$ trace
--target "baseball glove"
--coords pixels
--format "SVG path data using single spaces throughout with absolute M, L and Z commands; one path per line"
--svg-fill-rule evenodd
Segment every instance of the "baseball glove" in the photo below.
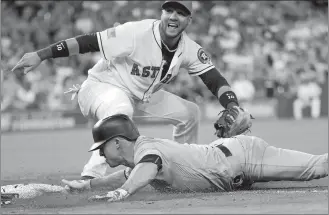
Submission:
M 214 124 L 215 130 L 216 128 L 216 132 L 215 134 L 220 138 L 228 138 L 237 135 L 242 134 L 248 131 L 250 131 L 250 129 L 252 125 L 252 119 L 254 119 L 251 114 L 247 112 L 243 109 L 241 107 L 235 106 L 231 108 L 229 108 L 224 110 L 219 113 L 219 118 Z

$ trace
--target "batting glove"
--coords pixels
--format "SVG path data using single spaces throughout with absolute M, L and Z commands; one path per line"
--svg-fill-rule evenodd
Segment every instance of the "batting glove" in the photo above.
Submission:
M 69 192 L 80 192 L 88 190 L 91 190 L 91 187 L 90 180 L 76 180 L 70 181 L 63 179 L 62 181 L 65 185 L 65 189 Z
M 93 196 L 88 199 L 90 201 L 102 201 L 113 202 L 122 200 L 126 198 L 130 195 L 129 192 L 121 188 L 109 192 L 105 195 L 97 195 Z

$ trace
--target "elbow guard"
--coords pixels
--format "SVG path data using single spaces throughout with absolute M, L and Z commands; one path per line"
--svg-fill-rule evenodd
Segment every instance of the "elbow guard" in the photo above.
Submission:
M 79 45 L 79 53 L 82 54 L 90 52 L 95 52 L 100 51 L 98 43 L 97 35 L 96 33 L 92 33 L 90 34 L 82 35 L 78 36 L 75 38 L 77 41 Z
M 229 85 L 226 79 L 222 76 L 218 70 L 214 68 L 204 73 L 199 76 L 207 87 L 212 93 L 214 95 L 217 97 L 218 90 L 223 86 L 229 86 Z

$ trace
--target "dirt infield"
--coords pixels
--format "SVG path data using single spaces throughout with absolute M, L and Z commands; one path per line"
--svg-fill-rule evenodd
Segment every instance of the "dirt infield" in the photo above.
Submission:
M 174 213 L 248 213 L 252 214 L 259 213 L 315 213 L 328 214 L 328 178 L 307 182 L 286 182 L 264 183 L 255 184 L 251 191 L 239 191 L 232 193 L 200 193 L 178 194 L 161 194 L 155 192 L 148 186 L 124 202 L 116 203 L 102 203 L 88 202 L 86 198 L 95 193 L 86 193 L 82 195 L 70 195 L 66 196 L 54 195 L 43 196 L 32 200 L 17 200 L 15 204 L 2 207 L 2 214 L 24 214 L 61 213 L 65 214 L 78 213 L 94 214 L 99 213 Z M 92 141 L 90 130 L 69 130 L 61 131 L 5 134 L 1 136 L 1 174 L 2 184 L 27 183 L 31 182 L 36 183 L 59 184 L 62 178 L 73 179 L 78 178 L 83 165 L 88 159 L 90 155 L 87 151 Z M 280 147 L 299 150 L 315 154 L 321 154 L 328 151 L 327 119 L 319 120 L 286 121 L 268 120 L 256 120 L 253 127 L 252 134 L 263 138 L 271 144 Z M 169 126 L 156 126 L 148 127 L 142 126 L 141 134 L 167 138 L 171 136 L 171 130 Z M 212 123 L 202 125 L 200 134 L 204 134 L 200 138 L 204 145 L 214 139 Z
M 65 214 L 74 213 L 85 214 L 102 213 L 134 213 L 132 214 L 141 213 L 167 213 L 218 213 L 284 213 L 327 213 L 327 209 L 328 193 L 327 188 L 296 188 L 283 190 L 272 189 L 249 191 L 244 191 L 232 193 L 209 193 L 187 194 L 157 194 L 153 192 L 143 191 L 125 202 L 115 203 L 91 203 L 86 200 L 87 195 L 77 196 L 50 196 L 37 198 L 33 200 L 18 201 L 13 205 L 8 206 L 2 210 L 5 213 L 20 213 L 24 214 L 57 213 Z

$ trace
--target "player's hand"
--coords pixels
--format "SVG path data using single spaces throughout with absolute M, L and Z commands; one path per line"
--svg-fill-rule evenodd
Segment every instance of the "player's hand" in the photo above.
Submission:
M 231 107 L 220 112 L 220 116 L 218 120 L 214 123 L 214 126 L 216 130 L 216 135 L 220 138 L 227 138 L 242 134 L 243 134 L 251 129 L 253 116 L 245 110 L 240 107 L 236 106 Z
M 90 184 L 90 180 L 77 180 L 69 181 L 65 179 L 62 180 L 62 181 L 65 185 L 65 189 L 69 192 L 73 193 L 82 192 L 88 190 L 92 189 L 91 188 Z
M 130 195 L 126 190 L 119 188 L 119 189 L 112 191 L 109 192 L 105 195 L 96 195 L 92 196 L 87 200 L 92 201 L 102 201 L 113 202 L 122 200 L 126 198 Z
M 109 197 L 106 195 L 96 195 L 89 197 L 88 200 L 91 201 L 99 202 L 102 201 L 111 201 L 111 197 Z
M 42 61 L 37 52 L 31 52 L 24 54 L 24 55 L 11 71 L 15 73 L 15 75 L 20 76 L 25 75 L 32 70 L 39 66 Z

